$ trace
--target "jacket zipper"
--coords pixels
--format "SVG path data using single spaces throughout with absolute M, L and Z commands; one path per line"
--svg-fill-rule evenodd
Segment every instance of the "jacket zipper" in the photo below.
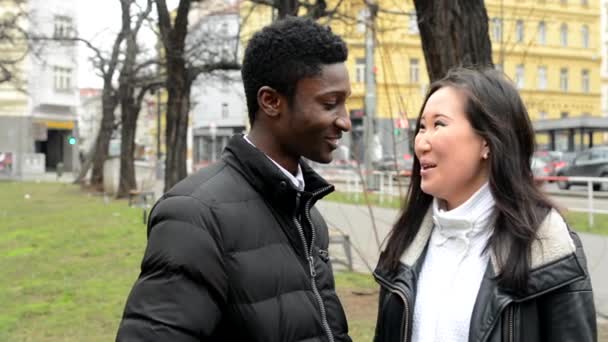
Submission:
M 320 308 L 321 318 L 321 322 L 324 329 L 330 342 L 334 342 L 334 338 L 327 320 L 327 315 L 323 301 L 317 287 L 316 280 L 316 271 L 314 265 L 313 249 L 316 236 L 315 231 L 310 214 L 310 207 L 311 199 L 326 191 L 333 186 L 327 186 L 327 187 L 320 189 L 312 194 L 312 197 L 308 201 L 305 206 L 304 214 L 311 228 L 311 241 L 310 248 L 307 244 L 302 226 L 296 217 L 292 217 L 297 228 L 304 248 L 305 256 L 308 262 L 311 279 L 312 289 Z M 299 191 L 296 196 L 296 211 L 299 207 L 300 195 Z
M 403 342 L 408 342 L 409 313 L 410 311 L 408 302 L 406 298 L 406 294 L 398 288 L 391 284 L 386 280 L 374 273 L 374 275 L 379 282 L 387 288 L 390 292 L 395 294 L 401 298 L 404 304 L 404 311 L 402 319 L 402 323 L 401 328 L 403 336 Z
M 513 307 L 511 304 L 508 309 L 508 340 L 509 342 L 513 342 L 514 334 L 514 322 L 513 324 L 514 316 Z

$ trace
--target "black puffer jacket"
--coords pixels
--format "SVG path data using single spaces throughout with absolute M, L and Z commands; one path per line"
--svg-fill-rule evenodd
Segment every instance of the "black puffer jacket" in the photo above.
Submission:
M 539 240 L 532 245 L 531 261 L 532 267 L 527 288 L 523 293 L 515 294 L 498 286 L 495 277 L 499 269 L 493 255 L 482 281 L 472 314 L 469 333 L 469 342 L 597 342 L 596 318 L 592 290 L 584 253 L 578 236 L 570 231 L 559 214 L 552 210 L 538 230 Z M 428 212 L 418 234 L 401 259 L 400 271 L 393 273 L 377 267 L 373 275 L 381 287 L 375 342 L 411 342 L 412 322 L 416 297 L 416 285 L 426 253 L 426 247 L 433 228 L 432 217 Z
M 118 331 L 117 341 L 255 341 L 265 342 L 306 341 L 350 341 L 344 312 L 335 291 L 332 271 L 328 258 L 328 231 L 325 223 L 313 205 L 320 198 L 333 191 L 333 187 L 302 162 L 306 190 L 298 193 L 284 174 L 262 153 L 238 135 L 232 138 L 219 162 L 183 180 L 161 198 L 152 211 L 148 227 L 148 242 L 141 268 L 141 273 L 128 298 L 123 318 Z

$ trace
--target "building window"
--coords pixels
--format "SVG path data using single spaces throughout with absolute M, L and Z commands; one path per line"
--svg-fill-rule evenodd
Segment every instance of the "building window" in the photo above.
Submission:
M 494 18 L 492 19 L 493 25 L 493 39 L 496 41 L 502 41 L 502 19 L 498 18 Z
M 588 0 L 581 0 L 581 5 L 584 6 L 588 6 Z
M 539 119 L 543 120 L 546 119 L 547 119 L 548 115 L 546 111 L 540 111 L 539 114 Z
M 546 45 L 546 25 L 544 21 L 540 21 L 538 25 L 538 33 L 537 38 L 539 46 L 540 45 Z
M 408 27 L 408 32 L 411 34 L 417 34 L 419 33 L 419 29 L 418 25 L 417 16 L 415 12 L 413 12 L 409 14 Z
M 54 16 L 54 38 L 68 38 L 73 36 L 73 23 L 72 18 L 65 16 Z
M 224 22 L 221 24 L 220 33 L 219 31 L 220 37 L 225 38 L 228 36 L 228 23 Z
M 585 93 L 589 93 L 590 89 L 589 70 L 585 69 L 583 69 L 581 73 L 581 79 L 582 83 L 581 84 L 582 92 Z
M 416 58 L 411 58 L 410 61 L 410 83 L 418 83 L 419 81 L 419 60 Z
M 525 38 L 524 26 L 524 22 L 521 20 L 517 20 L 516 25 L 516 41 L 519 43 L 523 43 Z
M 68 91 L 72 89 L 71 79 L 72 77 L 72 68 L 57 67 L 53 67 L 54 75 L 54 86 L 55 90 L 60 91 Z
M 568 27 L 566 23 L 562 23 L 560 27 L 560 42 L 562 47 L 564 47 L 568 46 Z
M 589 29 L 587 25 L 583 25 L 581 29 L 581 33 L 582 47 L 585 48 L 589 48 Z
M 569 117 L 569 113 L 567 112 L 561 112 L 560 114 L 560 118 L 567 118 Z
M 540 90 L 546 90 L 547 88 L 547 67 L 545 66 L 539 66 L 537 72 L 537 88 Z
M 222 103 L 222 105 L 221 114 L 222 118 L 228 118 L 229 114 L 228 105 L 228 103 Z
M 567 5 L 567 0 L 560 0 L 560 3 L 563 5 Z
M 365 82 L 365 59 L 363 58 L 357 58 L 356 61 L 356 71 L 355 80 L 357 83 L 361 83 Z
M 569 91 L 568 90 L 568 69 L 566 68 L 561 68 L 560 71 L 560 89 L 565 92 Z
M 524 88 L 525 80 L 525 74 L 524 65 L 520 64 L 516 66 L 515 75 L 515 84 L 518 89 L 520 89 Z

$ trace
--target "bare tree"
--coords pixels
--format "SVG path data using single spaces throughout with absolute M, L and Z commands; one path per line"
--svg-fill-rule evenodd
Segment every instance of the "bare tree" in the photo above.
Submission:
M 428 73 L 431 82 L 443 77 L 450 68 L 456 66 L 492 66 L 492 53 L 491 44 L 488 34 L 488 15 L 483 0 L 414 0 L 418 21 L 418 25 Z
M 1 12 L 0 19 L 0 48 L 2 52 L 0 55 L 0 83 L 11 83 L 11 86 L 18 90 L 23 90 L 26 81 L 21 70 L 22 64 L 30 51 L 29 35 L 26 28 L 29 17 L 27 11 L 25 0 L 5 0 L 0 2 L 0 8 Z
M 118 93 L 118 97 L 121 107 L 121 139 L 120 172 L 118 192 L 116 197 L 126 197 L 130 191 L 137 188 L 135 174 L 134 160 L 135 146 L 135 138 L 138 118 L 141 107 L 142 100 L 145 93 L 152 85 L 149 83 L 143 86 L 137 82 L 138 76 L 138 71 L 145 71 L 143 65 L 138 66 L 136 57 L 141 52 L 137 44 L 137 36 L 144 22 L 150 14 L 152 7 L 152 0 L 148 0 L 146 8 L 137 15 L 134 24 L 132 19 L 131 8 L 136 0 L 121 0 L 123 30 L 126 42 L 124 58 L 118 80 L 119 84 Z
M 322 17 L 330 16 L 333 12 L 327 10 L 327 4 L 325 0 L 304 1 L 296 0 L 250 0 L 251 2 L 272 7 L 276 10 L 277 15 L 276 19 L 279 20 L 289 16 L 297 16 L 299 15 L 318 19 Z M 300 13 L 301 8 L 305 8 L 305 13 Z
M 166 83 L 168 94 L 166 120 L 166 138 L 167 150 L 165 164 L 165 192 L 180 180 L 186 177 L 187 173 L 186 167 L 188 116 L 190 105 L 190 94 L 193 81 L 202 73 L 208 73 L 218 70 L 240 69 L 239 64 L 235 61 L 220 60 L 200 64 L 187 60 L 186 39 L 188 31 L 188 16 L 192 3 L 197 0 L 180 0 L 176 11 L 175 20 L 171 19 L 165 0 L 154 0 L 157 7 L 160 34 L 164 55 L 164 62 L 167 76 Z
M 116 120 L 115 111 L 119 103 L 117 91 L 114 85 L 114 81 L 120 61 L 121 47 L 130 28 L 130 20 L 126 21 L 123 14 L 122 26 L 115 38 L 109 56 L 105 56 L 101 50 L 86 40 L 79 38 L 74 38 L 84 43 L 94 52 L 93 63 L 103 80 L 102 97 L 102 115 L 99 130 L 93 147 L 86 157 L 85 162 L 75 182 L 80 184 L 86 176 L 89 167 L 92 167 L 90 183 L 91 187 L 99 191 L 103 190 L 104 177 L 103 170 L 104 164 L 108 157 L 110 141 L 113 133 L 116 128 Z

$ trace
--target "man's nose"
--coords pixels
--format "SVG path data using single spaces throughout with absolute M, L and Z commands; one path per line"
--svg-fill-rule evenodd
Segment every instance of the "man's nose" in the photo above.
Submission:
M 338 118 L 337 118 L 335 123 L 337 127 L 346 132 L 350 131 L 352 127 L 352 124 L 350 118 L 347 116 L 342 116 Z

